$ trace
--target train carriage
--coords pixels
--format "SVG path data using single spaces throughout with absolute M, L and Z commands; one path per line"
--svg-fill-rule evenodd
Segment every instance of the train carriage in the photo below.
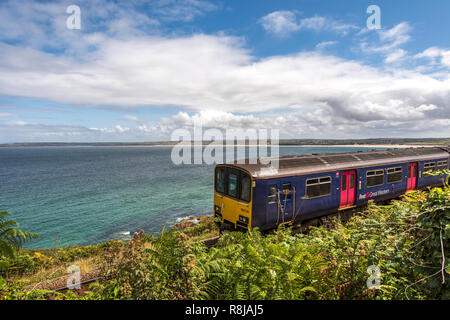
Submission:
M 255 164 L 241 163 L 220 164 L 215 167 L 214 182 L 214 215 L 222 219 L 223 223 L 234 227 L 247 229 L 257 227 L 261 230 L 269 230 L 283 224 L 294 224 L 340 211 L 363 206 L 370 200 L 381 201 L 391 199 L 412 190 L 442 185 L 445 177 L 425 175 L 425 171 L 443 170 L 449 167 L 450 147 L 412 148 L 363 151 L 353 152 L 288 156 L 279 158 L 278 169 L 274 170 L 269 164 Z

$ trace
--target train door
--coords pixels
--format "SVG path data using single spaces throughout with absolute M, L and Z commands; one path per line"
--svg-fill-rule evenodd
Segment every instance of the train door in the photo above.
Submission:
M 408 166 L 407 186 L 407 191 L 415 189 L 417 184 L 417 171 L 418 167 L 417 163 L 409 163 Z
M 355 169 L 350 171 L 344 171 L 342 172 L 341 181 L 341 188 L 340 207 L 345 207 L 352 206 L 355 202 L 355 193 L 356 187 L 355 189 L 356 181 L 356 173 Z
M 286 183 L 281 183 L 280 194 L 280 207 L 281 211 L 280 215 L 283 217 L 282 222 L 284 223 L 292 221 L 293 215 L 293 189 L 292 183 L 288 182 Z
M 278 183 L 270 183 L 267 187 L 268 194 L 267 197 L 267 223 L 270 224 L 280 223 L 281 220 L 279 216 L 279 209 L 278 198 L 279 188 Z
M 269 184 L 268 186 L 267 209 L 269 220 L 274 223 L 279 224 L 286 223 L 291 221 L 293 216 L 293 200 L 294 196 L 293 187 L 291 183 L 283 183 L 279 182 L 277 183 Z

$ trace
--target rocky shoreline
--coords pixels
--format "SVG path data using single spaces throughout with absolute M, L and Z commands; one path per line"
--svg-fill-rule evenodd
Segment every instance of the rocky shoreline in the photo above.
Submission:
M 174 229 L 180 230 L 192 227 L 200 223 L 207 223 L 213 220 L 213 216 L 208 216 L 202 215 L 198 217 L 192 216 L 182 219 L 182 220 L 171 227 Z

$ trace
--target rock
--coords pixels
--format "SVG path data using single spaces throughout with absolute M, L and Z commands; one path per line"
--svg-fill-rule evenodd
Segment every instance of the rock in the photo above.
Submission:
M 208 223 L 211 219 L 211 217 L 207 216 L 203 216 L 205 215 L 198 217 L 198 219 L 200 222 L 201 223 Z
M 202 215 L 204 216 L 200 216 L 197 218 L 193 216 L 186 218 L 182 220 L 178 223 L 174 225 L 173 226 L 174 229 L 178 229 L 179 230 L 192 227 L 199 223 L 208 223 L 212 218 L 212 217 Z

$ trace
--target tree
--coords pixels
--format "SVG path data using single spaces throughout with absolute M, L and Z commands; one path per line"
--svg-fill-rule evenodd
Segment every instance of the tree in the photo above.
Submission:
M 34 238 L 38 237 L 38 235 L 34 233 L 30 232 L 25 232 L 15 228 L 19 226 L 19 225 L 16 221 L 12 220 L 8 220 L 9 212 L 3 211 L 5 212 L 0 212 L 0 257 L 4 256 L 7 257 L 14 257 L 15 251 L 28 241 Z

